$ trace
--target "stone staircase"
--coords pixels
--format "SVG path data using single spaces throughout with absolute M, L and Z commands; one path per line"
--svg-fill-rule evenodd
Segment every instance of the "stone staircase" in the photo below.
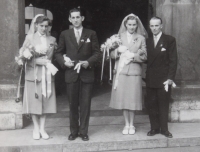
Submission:
M 69 129 L 69 108 L 66 96 L 58 96 L 57 99 L 58 113 L 48 115 L 46 123 L 47 131 L 51 137 L 49 140 L 32 140 L 32 133 L 33 125 L 30 119 L 26 115 L 24 118 L 24 128 L 19 130 L 9 130 L 0 132 L 0 152 L 69 152 L 80 151 L 89 152 L 102 151 L 106 152 L 113 151 L 126 152 L 124 151 L 145 152 L 195 152 L 200 151 L 200 123 L 196 122 L 197 123 L 177 123 L 180 119 L 181 114 L 176 121 L 171 121 L 174 123 L 169 123 L 169 129 L 172 133 L 174 137 L 169 139 L 159 134 L 150 138 L 146 135 L 150 128 L 149 119 L 146 110 L 136 112 L 137 114 L 135 119 L 136 135 L 122 135 L 121 132 L 124 126 L 124 120 L 121 111 L 112 109 L 108 107 L 110 98 L 110 86 L 101 86 L 101 88 L 97 88 L 97 91 L 95 91 L 91 106 L 91 114 L 89 130 L 90 141 L 85 142 L 78 138 L 74 141 L 68 141 Z M 199 99 L 199 87 L 189 86 L 195 89 L 187 91 L 187 87 L 174 89 L 172 96 L 174 99 L 171 104 L 171 112 L 181 111 L 184 107 L 188 107 L 187 111 L 192 107 L 198 109 L 198 106 L 191 106 L 191 104 L 183 104 L 189 106 L 179 106 L 190 99 L 196 99 L 197 103 Z M 175 104 L 179 104 L 175 106 L 180 108 L 174 108 Z

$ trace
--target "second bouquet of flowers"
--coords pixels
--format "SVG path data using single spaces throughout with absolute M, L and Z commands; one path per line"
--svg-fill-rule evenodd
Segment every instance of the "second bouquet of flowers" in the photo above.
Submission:
M 111 82 L 112 78 L 112 65 L 111 61 L 110 54 L 111 51 L 116 49 L 122 44 L 119 34 L 114 34 L 116 35 L 113 35 L 109 38 L 106 40 L 106 42 L 102 44 L 100 49 L 103 53 L 102 65 L 101 78 L 101 82 L 103 78 L 103 74 L 104 64 L 106 59 L 109 59 L 110 64 L 109 67 L 110 68 L 109 72 L 110 70 L 109 75 L 109 79 Z

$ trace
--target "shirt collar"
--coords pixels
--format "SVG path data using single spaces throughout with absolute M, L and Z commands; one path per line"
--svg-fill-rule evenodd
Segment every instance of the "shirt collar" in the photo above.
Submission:
M 155 36 L 156 35 L 153 35 L 155 39 L 156 36 L 157 40 L 159 40 L 162 34 L 162 32 L 159 33 L 159 34 Z
M 80 36 L 82 33 L 83 27 L 82 27 L 79 29 L 74 28 L 74 32 L 76 33 L 76 31 L 79 31 Z
M 39 32 L 37 32 L 40 38 L 41 37 L 46 37 L 46 34 L 43 35 Z
M 132 37 L 133 34 L 130 34 L 127 30 L 127 35 L 128 37 Z

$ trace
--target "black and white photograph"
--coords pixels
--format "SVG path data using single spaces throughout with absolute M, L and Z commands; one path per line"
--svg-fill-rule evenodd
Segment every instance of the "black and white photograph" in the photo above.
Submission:
M 200 152 L 200 0 L 0 0 L 0 85 L 0 152 Z

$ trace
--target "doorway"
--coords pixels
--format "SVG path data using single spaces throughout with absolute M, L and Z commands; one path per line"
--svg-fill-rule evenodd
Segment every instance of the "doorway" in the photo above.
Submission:
M 148 22 L 149 0 L 55 0 L 25 0 L 25 7 L 31 4 L 35 7 L 40 8 L 46 9 L 52 12 L 53 16 L 52 29 L 52 34 L 58 41 L 60 33 L 64 30 L 69 29 L 70 22 L 68 20 L 68 13 L 70 9 L 80 6 L 83 10 L 85 16 L 84 27 L 96 31 L 98 38 L 100 46 L 106 39 L 114 34 L 118 33 L 119 28 L 122 21 L 125 16 L 131 13 L 133 13 L 139 17 L 147 30 Z M 56 62 L 53 63 L 59 68 L 59 72 L 56 76 L 56 89 L 57 95 L 61 95 L 66 94 L 65 89 L 64 76 L 64 72 L 59 66 Z M 110 90 L 112 86 L 107 85 L 109 74 L 109 68 L 107 63 L 104 73 L 103 81 L 105 86 L 104 90 Z M 95 72 L 96 76 L 96 80 L 95 84 L 99 87 L 101 68 L 101 61 L 99 61 Z M 98 87 L 94 87 L 97 89 L 98 90 Z

